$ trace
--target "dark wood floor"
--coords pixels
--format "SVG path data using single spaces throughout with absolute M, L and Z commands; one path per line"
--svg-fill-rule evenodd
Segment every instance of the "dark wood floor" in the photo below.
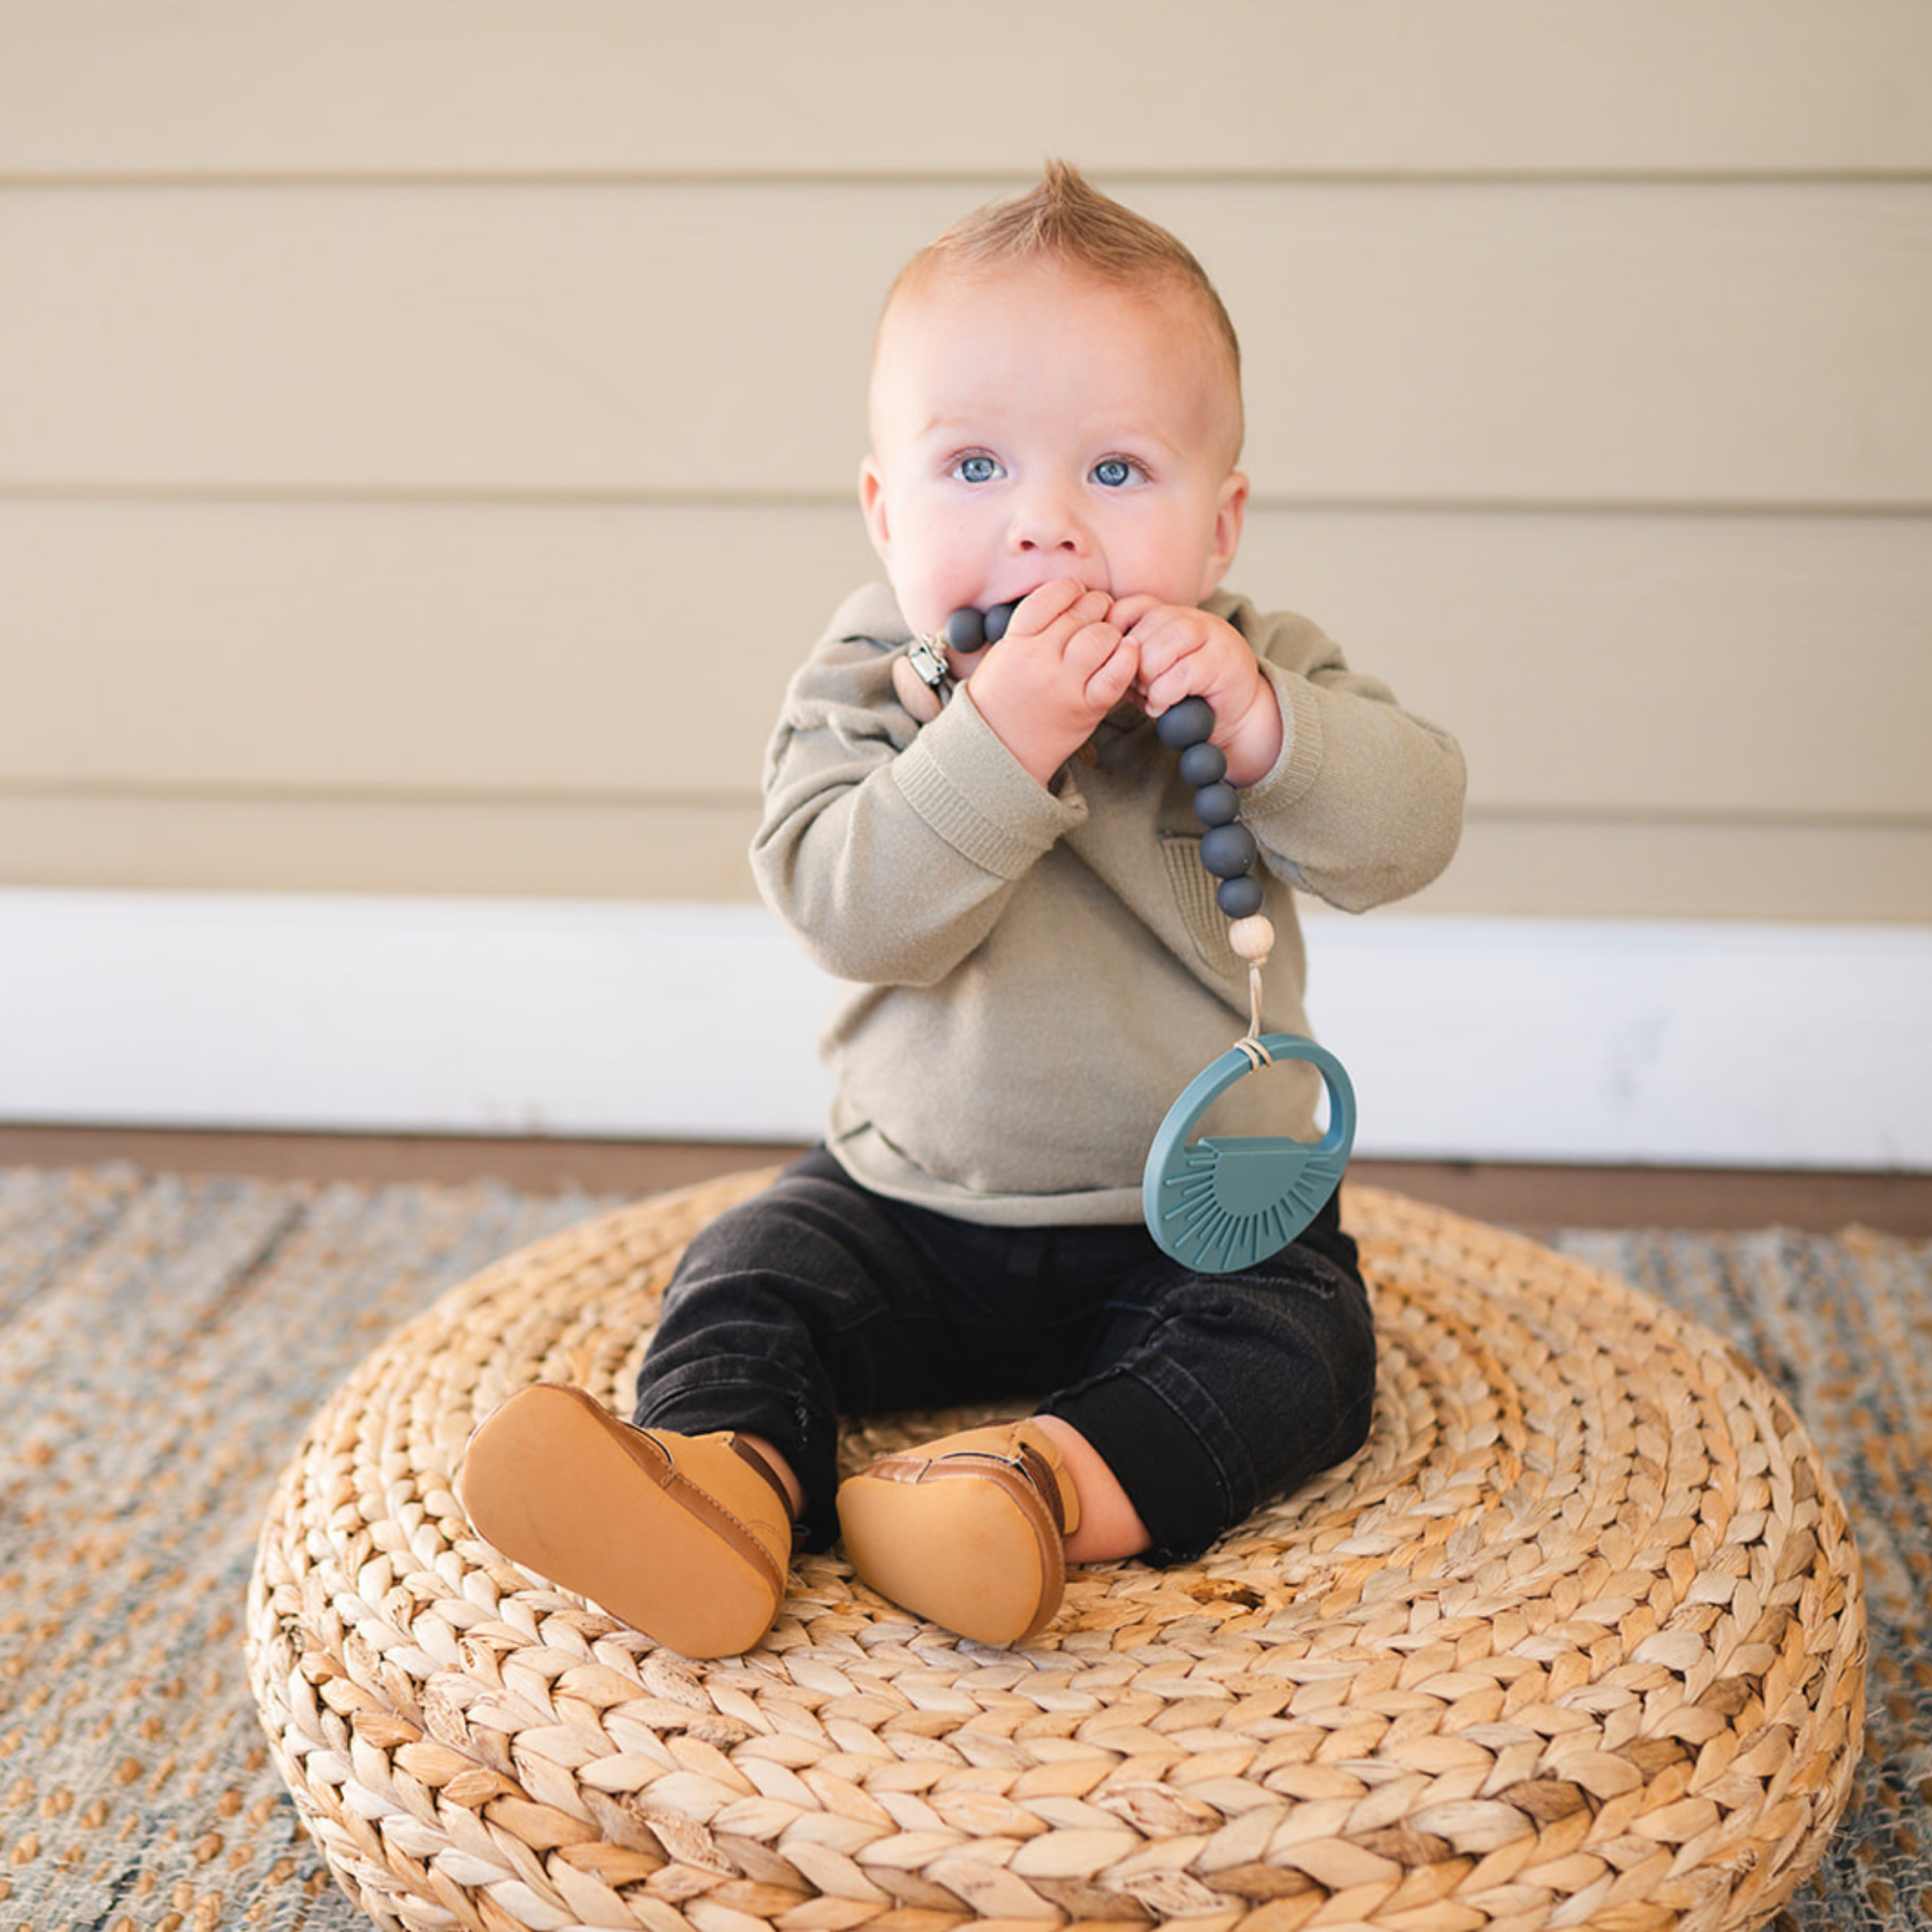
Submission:
M 797 1150 L 765 1144 L 633 1142 L 585 1140 L 223 1132 L 0 1125 L 0 1165 L 63 1166 L 124 1161 L 152 1171 L 315 1179 L 464 1181 L 492 1178 L 526 1192 L 556 1192 L 577 1186 L 596 1192 L 637 1196 L 779 1159 Z M 1900 1235 L 1932 1237 L 1932 1175 L 1362 1162 L 1350 1171 L 1362 1182 L 1392 1188 L 1477 1218 L 1525 1228 L 1574 1226 L 1739 1229 L 1775 1225 L 1825 1233 L 1855 1224 Z

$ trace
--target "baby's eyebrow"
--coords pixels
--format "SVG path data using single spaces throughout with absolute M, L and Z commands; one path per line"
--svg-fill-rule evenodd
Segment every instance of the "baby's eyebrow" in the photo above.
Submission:
M 917 427 L 916 433 L 920 438 L 947 437 L 967 440 L 986 440 L 990 427 L 982 417 L 955 414 L 934 414 Z
M 1145 453 L 1150 453 L 1170 458 L 1182 452 L 1185 445 L 1153 431 L 1137 429 L 1124 431 L 1111 440 L 1109 452 L 1130 457 Z

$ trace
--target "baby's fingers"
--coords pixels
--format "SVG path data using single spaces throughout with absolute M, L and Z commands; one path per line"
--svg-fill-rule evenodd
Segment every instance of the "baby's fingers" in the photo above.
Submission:
M 1159 599 L 1147 594 L 1137 594 L 1114 601 L 1108 614 L 1108 621 L 1124 635 L 1151 612 L 1160 607 Z
M 1103 716 L 1124 699 L 1133 688 L 1139 668 L 1138 653 L 1130 643 L 1117 639 L 1115 644 L 1088 675 L 1085 688 L 1087 699 Z M 1095 626 L 1094 630 L 1111 630 L 1111 627 Z
M 1069 617 L 1082 624 L 1105 615 L 1106 603 L 1103 596 L 1088 591 L 1076 580 L 1070 577 L 1055 580 L 1041 586 L 1021 600 L 1013 614 L 1012 626 L 1023 634 L 1041 634 Z

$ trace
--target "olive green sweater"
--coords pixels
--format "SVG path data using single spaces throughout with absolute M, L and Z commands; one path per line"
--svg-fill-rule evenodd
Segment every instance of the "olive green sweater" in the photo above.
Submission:
M 882 1193 L 978 1221 L 1012 1224 L 1126 1223 L 1140 1216 L 1141 1171 L 1153 1134 L 1182 1087 L 1247 1030 L 1248 985 L 1197 854 L 1200 828 L 1175 759 L 1136 707 L 1121 706 L 1048 790 L 1018 765 L 973 706 L 968 683 L 922 729 L 895 698 L 889 660 L 910 635 L 889 590 L 875 585 L 849 599 L 792 682 L 766 760 L 764 817 L 752 851 L 759 887 L 818 966 L 846 982 L 820 1044 L 837 1084 L 826 1141 L 853 1177 Z M 1274 769 L 1241 794 L 1242 817 L 1261 846 L 1266 905 L 1278 935 L 1264 981 L 1264 1029 L 1305 1033 L 1305 957 L 1294 890 L 1355 912 L 1419 889 L 1447 865 L 1460 835 L 1465 770 L 1454 739 L 1400 709 L 1386 686 L 1349 671 L 1337 647 L 1301 617 L 1265 615 L 1223 593 L 1206 604 L 1249 639 L 1280 698 L 1285 743 Z M 1303 1063 L 1284 1063 L 1240 1080 L 1215 1107 L 1215 1132 L 1311 1134 L 1320 1079 Z

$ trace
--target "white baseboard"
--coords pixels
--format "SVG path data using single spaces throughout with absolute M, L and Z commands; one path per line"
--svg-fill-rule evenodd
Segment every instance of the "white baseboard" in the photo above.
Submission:
M 60 1124 L 791 1140 L 815 1132 L 828 1092 L 811 1045 L 830 991 L 757 906 L 0 889 L 0 1120 Z M 1386 1157 L 1932 1169 L 1932 928 L 1438 917 L 1389 911 L 1362 920 L 1311 916 L 1311 1010 L 1318 1029 L 1350 1069 L 1360 1106 L 1359 1152 Z

